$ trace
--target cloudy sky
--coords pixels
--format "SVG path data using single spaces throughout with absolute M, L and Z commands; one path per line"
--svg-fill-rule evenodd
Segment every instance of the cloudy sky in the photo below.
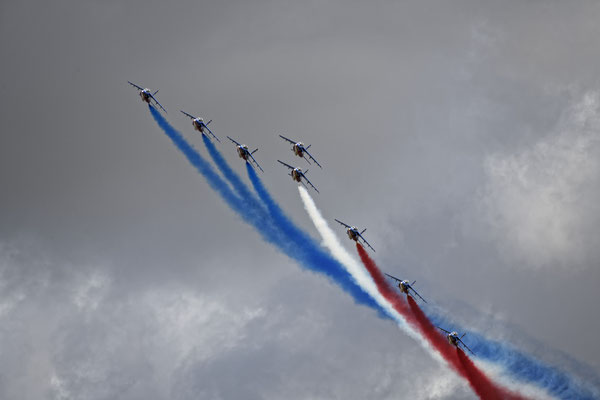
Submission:
M 418 290 L 466 326 L 515 344 L 537 357 L 592 378 L 600 373 L 600 351 L 595 333 L 600 329 L 600 203 L 600 90 L 598 45 L 600 8 L 597 2 L 493 2 L 215 1 L 7 0 L 0 2 L 0 122 L 0 343 L 0 397 L 7 399 L 269 399 L 392 398 L 449 399 L 473 397 L 466 385 L 390 322 L 361 306 L 323 277 L 305 271 L 264 242 L 226 206 L 164 136 L 127 80 L 155 89 L 172 123 L 203 151 L 201 140 L 179 109 L 213 120 L 212 130 L 257 148 L 265 183 L 295 221 L 316 237 L 294 185 L 276 160 L 303 164 L 276 135 L 281 134 L 310 143 L 324 170 L 311 168 L 309 176 L 322 193 L 314 197 L 325 216 L 368 227 L 368 240 L 377 250 L 375 260 L 388 272 L 418 280 Z M 224 143 L 218 146 L 240 174 L 246 173 L 232 146 Z

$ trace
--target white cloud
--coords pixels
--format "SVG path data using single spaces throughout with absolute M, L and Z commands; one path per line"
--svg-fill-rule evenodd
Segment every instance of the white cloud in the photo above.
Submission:
M 110 281 L 107 275 L 100 270 L 96 270 L 85 276 L 82 283 L 75 287 L 73 295 L 73 303 L 81 310 L 95 310 L 106 294 L 110 285 Z
M 586 229 L 592 220 L 597 220 L 598 216 L 594 213 L 597 194 L 596 184 L 600 175 L 598 160 L 600 156 L 600 122 L 598 93 L 591 92 L 584 95 L 581 101 L 566 110 L 555 130 L 531 146 L 512 154 L 493 154 L 485 160 L 487 183 L 480 200 L 484 217 L 489 224 L 500 249 L 516 261 L 534 267 L 557 265 L 572 267 L 582 263 L 586 259 L 585 246 L 592 238 L 586 237 Z

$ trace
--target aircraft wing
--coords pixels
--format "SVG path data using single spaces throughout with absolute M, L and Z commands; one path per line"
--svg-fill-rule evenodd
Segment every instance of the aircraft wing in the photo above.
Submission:
M 292 169 L 293 171 L 294 167 L 290 166 L 290 165 L 283 162 L 279 160 L 277 160 L 277 161 L 290 169 Z
M 248 152 L 249 157 L 252 158 L 253 161 L 260 170 L 264 173 L 264 170 L 262 168 L 254 158 L 251 153 Z
M 218 141 L 220 142 L 220 141 L 214 134 L 210 129 L 211 128 L 208 128 L 207 124 L 204 124 L 204 128 L 208 130 L 213 137 Z
M 389 274 L 385 273 L 383 273 L 387 276 L 397 281 L 397 282 L 401 282 L 401 280 Z
M 167 113 L 166 109 L 162 106 L 152 94 L 149 95 L 152 97 L 152 98 L 161 109 L 166 113 Z
M 279 135 L 281 138 L 293 144 L 295 144 L 297 143 L 292 140 L 281 135 Z
M 438 330 L 439 329 L 448 334 L 452 333 L 451 332 L 444 329 L 438 326 Z
M 463 346 L 470 352 L 474 355 L 475 353 L 463 342 L 460 338 L 458 339 Z
M 375 252 L 375 249 L 365 240 L 363 236 L 359 233 L 360 238 L 361 238 L 368 247 Z
M 426 303 L 428 302 L 411 286 L 410 289 L 415 294 L 423 301 Z
M 310 154 L 306 149 L 305 147 L 304 151 L 321 169 L 322 167 L 314 157 Z
M 143 90 L 143 88 L 129 81 L 128 82 L 129 84 L 135 87 L 140 90 Z
M 228 135 L 227 138 L 238 146 L 240 146 L 242 145 L 230 137 Z
M 350 226 L 336 219 L 335 220 L 335 221 L 344 226 L 347 228 L 351 228 Z
M 180 111 L 180 112 L 192 119 L 194 120 L 197 118 L 192 115 L 181 110 Z
M 307 177 L 302 173 L 302 176 L 313 189 L 318 193 L 320 193 L 317 188 L 313 185 Z

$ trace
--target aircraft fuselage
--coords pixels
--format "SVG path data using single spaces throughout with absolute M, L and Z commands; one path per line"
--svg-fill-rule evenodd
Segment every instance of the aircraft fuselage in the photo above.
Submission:
M 246 145 L 242 145 L 237 147 L 237 151 L 240 158 L 245 159 L 243 160 L 248 161 L 248 157 L 249 153 L 248 148 Z
M 194 129 L 202 133 L 204 133 L 204 126 L 203 122 L 197 119 L 196 119 L 194 120 L 193 121 L 193 125 Z
M 358 241 L 359 236 L 358 231 L 359 230 L 355 227 L 352 227 L 347 229 L 347 234 L 350 239 L 356 241 Z
M 458 347 L 458 334 L 455 332 L 453 332 L 449 334 L 448 333 L 447 338 L 449 343 L 457 347 Z
M 299 182 L 301 182 L 302 174 L 301 170 L 298 168 L 294 169 L 293 168 L 291 175 L 293 180 Z
M 151 97 L 149 89 L 145 89 L 141 91 L 140 90 L 139 95 L 143 101 L 149 104 L 150 104 L 150 101 Z
M 297 143 L 293 145 L 293 150 L 295 154 L 296 155 L 300 157 L 304 157 L 303 148 L 304 150 L 303 144 L 300 142 Z
M 398 284 L 398 286 L 399 288 L 402 293 L 409 294 L 409 290 L 408 292 L 409 287 L 405 281 L 403 281 Z

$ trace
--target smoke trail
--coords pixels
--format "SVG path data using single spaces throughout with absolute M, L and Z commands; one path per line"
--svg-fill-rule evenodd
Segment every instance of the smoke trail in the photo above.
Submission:
M 252 166 L 246 163 L 247 172 L 255 190 L 261 199 L 267 207 L 274 222 L 296 249 L 300 250 L 302 253 L 298 260 L 313 269 L 324 273 L 337 281 L 345 290 L 349 291 L 357 302 L 367 305 L 377 310 L 383 318 L 388 316 L 369 293 L 364 290 L 337 261 L 321 249 L 319 245 L 307 234 L 295 225 L 285 214 L 271 196 L 265 187 Z
M 232 192 L 230 188 L 204 159 L 183 137 L 178 131 L 174 129 L 154 107 L 149 106 L 150 111 L 156 122 L 196 169 L 205 177 L 211 187 L 224 199 L 231 209 L 235 212 L 247 223 L 255 227 L 257 230 L 266 241 L 275 245 L 281 242 L 281 236 L 269 220 L 263 218 L 251 208 L 251 205 L 244 199 Z
M 556 368 L 548 366 L 520 352 L 509 345 L 488 340 L 479 334 L 470 333 L 470 342 L 480 358 L 502 366 L 515 377 L 528 381 L 548 390 L 552 394 L 563 399 L 591 399 L 598 398 L 598 393 L 588 388 L 584 388 L 574 380 Z M 151 105 L 149 110 L 157 123 L 165 132 L 193 166 L 206 178 L 209 184 L 225 201 L 233 211 L 241 217 L 247 223 L 253 226 L 266 241 L 272 244 L 292 258 L 302 263 L 306 261 L 306 254 L 297 254 L 298 250 L 293 242 L 289 240 L 288 232 L 284 234 L 267 218 L 259 217 L 255 208 L 252 212 L 246 200 L 232 192 L 230 188 L 203 158 L 199 154 Z M 346 278 L 342 278 L 342 283 L 336 279 L 336 274 L 326 273 L 340 286 L 351 294 L 357 303 L 365 304 L 375 309 L 383 316 L 383 309 L 390 315 L 388 307 L 382 305 L 378 299 L 376 305 L 369 296 L 366 301 L 363 291 L 351 280 Z M 431 318 L 439 324 L 443 324 L 444 318 L 432 314 Z M 318 266 L 311 265 L 310 269 L 322 272 Z M 403 319 L 394 318 L 403 324 Z M 352 276 L 356 279 L 356 275 L 351 272 Z M 358 280 L 363 285 L 364 281 Z M 367 290 L 372 297 L 371 291 Z M 410 332 L 410 328 L 405 328 Z
M 592 399 L 597 398 L 590 389 L 584 388 L 558 369 L 547 366 L 515 349 L 508 345 L 488 340 L 479 334 L 469 332 L 469 343 L 479 358 L 501 366 L 515 378 L 522 382 L 527 382 L 545 390 L 549 394 L 562 399 Z M 419 324 L 424 328 L 420 330 L 431 343 L 442 336 L 436 330 L 435 325 L 450 327 L 450 323 L 441 317 L 433 318 L 426 316 L 412 297 L 408 296 L 408 303 Z M 503 396 L 516 396 L 503 388 L 490 381 L 474 363 L 466 364 L 459 359 L 468 376 L 473 377 L 479 393 L 487 394 L 493 385 L 498 393 L 504 392 Z M 373 277 L 376 283 L 389 286 L 380 271 L 375 266 Z M 361 245 L 359 252 L 362 252 L 368 259 L 368 254 Z
M 246 164 L 247 173 L 252 184 L 259 197 L 267 207 L 268 210 L 274 219 L 280 222 L 279 225 L 284 232 L 289 236 L 292 237 L 306 245 L 306 244 L 316 246 L 311 238 L 303 231 L 295 226 L 292 221 L 288 218 L 271 196 L 267 189 L 265 187 L 252 166 L 248 164 Z
M 490 380 L 464 353 L 461 349 L 452 347 L 429 320 L 412 297 L 408 296 L 407 300 L 411 309 L 423 331 L 431 340 L 436 342 L 436 348 L 443 346 L 443 350 L 451 357 L 454 365 L 459 365 L 472 386 L 478 395 L 484 399 L 492 398 L 505 399 L 514 398 L 512 399 L 523 398 L 499 386 Z
M 469 360 L 470 364 L 466 367 L 464 362 L 457 355 L 457 349 L 450 345 L 420 309 L 412 297 L 407 296 L 410 309 L 401 295 L 389 285 L 384 276 L 362 246 L 356 242 L 356 248 L 363 263 L 375 282 L 378 289 L 383 295 L 394 307 L 400 314 L 411 314 L 406 316 L 409 323 L 415 324 L 419 330 L 433 347 L 454 370 L 467 380 L 474 392 L 482 399 L 524 399 L 521 396 L 511 393 L 495 384 Z
M 266 241 L 272 244 L 286 255 L 298 261 L 300 265 L 324 274 L 345 291 L 350 294 L 357 303 L 366 305 L 378 311 L 380 315 L 384 315 L 382 308 L 356 284 L 337 262 L 327 254 L 321 251 L 316 245 L 312 248 L 300 245 L 289 238 L 277 227 L 273 219 L 263 215 L 253 207 L 253 202 L 235 195 L 230 188 L 195 149 L 188 143 L 178 131 L 174 129 L 154 107 L 149 106 L 150 112 L 157 123 L 188 160 L 207 180 L 209 184 L 244 221 L 254 227 Z M 313 251 L 316 248 L 319 252 Z
M 210 155 L 217 166 L 221 171 L 227 180 L 229 180 L 233 187 L 243 199 L 251 203 L 251 208 L 264 217 L 266 217 L 266 211 L 263 206 L 256 197 L 249 189 L 246 185 L 229 165 L 211 140 L 205 135 L 201 135 L 204 143 Z M 245 162 L 246 166 L 248 167 L 249 163 Z
M 335 259 L 342 264 L 354 279 L 371 297 L 375 299 L 380 306 L 386 310 L 387 314 L 393 317 L 402 329 L 415 339 L 424 344 L 420 337 L 406 322 L 405 315 L 399 314 L 384 298 L 377 288 L 371 277 L 367 274 L 362 266 L 350 255 L 339 241 L 337 237 L 321 214 L 309 193 L 304 187 L 298 185 L 298 189 L 305 208 L 314 225 L 323 239 L 323 243 L 329 250 Z M 425 344 L 426 349 L 429 347 Z
M 470 346 L 477 355 L 481 359 L 500 366 L 511 376 L 521 381 L 532 384 L 544 390 L 551 395 L 561 399 L 584 400 L 596 399 L 600 397 L 598 391 L 571 377 L 557 368 L 546 364 L 520 351 L 508 344 L 488 339 L 476 332 L 469 331 L 469 340 Z M 427 318 L 437 325 L 456 326 L 445 318 L 430 312 Z
M 239 212 L 242 200 L 232 192 L 228 186 L 212 168 L 189 143 L 185 140 L 181 134 L 172 127 L 154 107 L 149 105 L 149 110 L 157 123 L 172 141 L 186 157 L 191 164 L 206 178 L 209 184 L 228 204 L 236 212 L 241 216 L 243 215 Z
M 407 332 L 421 343 L 435 358 L 442 359 L 440 352 L 432 352 L 431 341 L 424 342 L 421 337 L 406 323 L 412 313 L 401 314 L 390 308 L 390 304 L 382 297 L 370 276 L 366 275 L 364 270 L 344 248 L 321 215 L 314 202 L 306 189 L 299 185 L 299 190 L 304 206 L 321 236 L 325 245 L 336 259 L 342 264 L 360 286 L 375 299 L 380 306 Z M 287 235 L 291 235 L 299 240 L 306 234 L 301 230 L 293 225 L 267 191 L 251 166 L 247 166 L 248 175 L 257 193 L 275 219 L 280 221 L 279 225 Z M 564 382 L 565 377 L 555 371 L 554 375 L 546 375 L 562 377 L 553 383 L 562 390 L 551 390 L 552 393 L 562 398 L 592 399 L 591 395 L 584 396 L 580 395 L 573 397 L 564 397 L 565 394 L 569 394 L 575 389 L 572 382 L 567 390 L 560 386 L 559 382 Z M 476 392 L 486 395 L 490 390 L 489 380 L 478 379 L 473 382 Z M 495 393 L 500 393 L 508 398 L 511 396 L 517 399 L 517 395 L 512 394 L 502 387 L 495 385 Z M 502 354 L 502 350 L 496 354 L 492 348 L 481 357 Z M 438 332 L 434 332 L 434 338 L 442 338 L 442 344 L 446 345 L 445 339 Z M 506 349 L 506 345 L 496 344 L 496 349 Z M 479 374 L 471 373 L 475 378 L 484 376 L 479 369 Z M 538 364 L 538 371 L 548 367 Z M 472 343 L 475 335 L 470 335 L 470 343 Z M 481 348 L 475 347 L 479 357 Z M 517 368 L 519 363 L 513 362 L 513 368 Z M 549 385 L 541 383 L 543 388 L 547 389 Z M 515 374 L 515 378 L 523 379 L 519 375 Z M 403 307 L 406 308 L 406 304 L 402 301 Z M 523 357 L 520 362 L 527 358 Z
M 470 358 L 466 356 L 462 349 L 456 348 L 456 354 L 469 378 L 470 381 L 477 383 L 478 393 L 482 399 L 491 399 L 495 398 L 500 399 L 519 398 L 512 394 L 509 394 L 507 390 L 499 387 L 495 384 L 477 367 Z

